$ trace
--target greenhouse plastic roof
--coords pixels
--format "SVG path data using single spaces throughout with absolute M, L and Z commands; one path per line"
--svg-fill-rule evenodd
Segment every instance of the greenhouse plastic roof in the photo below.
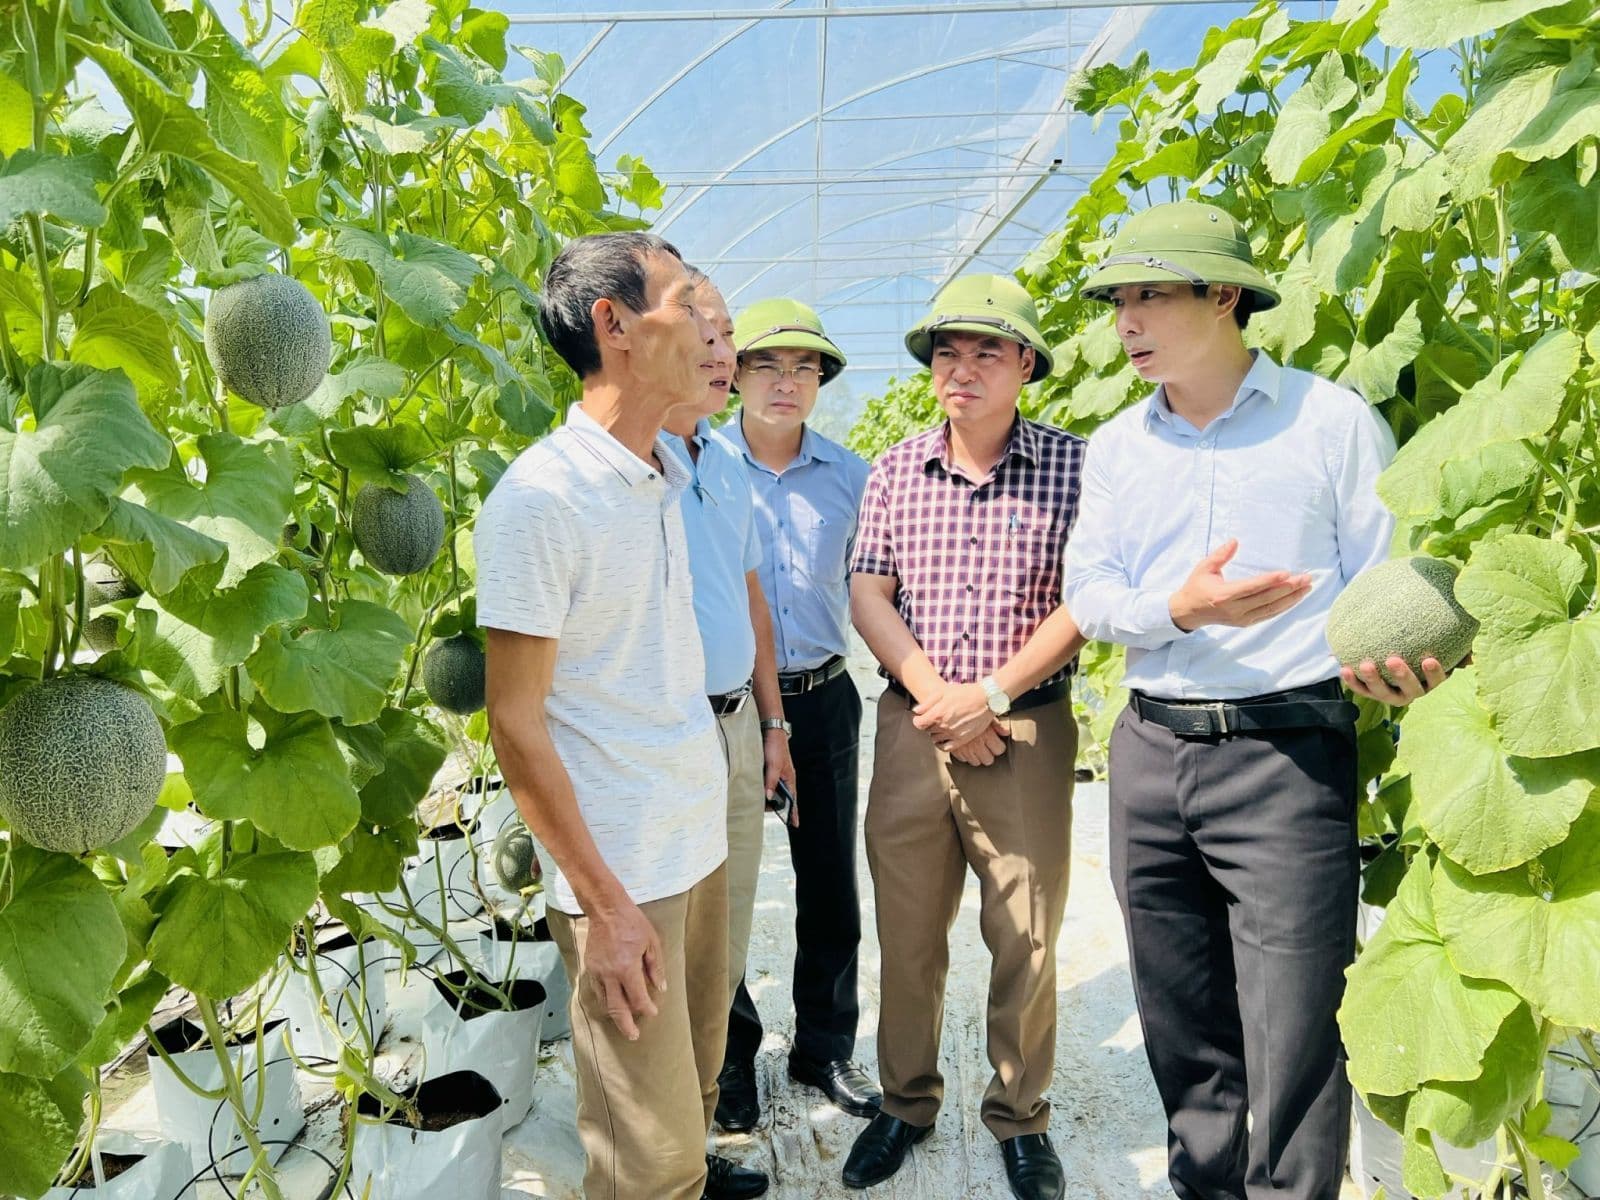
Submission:
M 660 0 L 597 4 L 592 0 L 503 0 L 515 42 L 561 53 L 569 74 L 563 88 L 587 106 L 585 121 L 603 170 L 623 155 L 639 155 L 668 187 L 653 226 L 720 285 L 733 310 L 769 295 L 789 295 L 813 304 L 850 358 L 850 368 L 827 392 L 831 430 L 845 424 L 889 378 L 916 370 L 900 339 L 944 281 L 964 271 L 1010 272 L 1053 229 L 1113 149 L 1113 130 L 1071 113 L 1063 96 L 1067 79 L 1079 68 L 1148 51 L 1156 67 L 1192 63 L 1206 29 L 1248 11 L 1241 3 L 1178 3 L 1088 7 L 1079 0 L 905 2 L 901 0 L 722 0 Z M 1321 4 L 1290 5 L 1315 16 Z

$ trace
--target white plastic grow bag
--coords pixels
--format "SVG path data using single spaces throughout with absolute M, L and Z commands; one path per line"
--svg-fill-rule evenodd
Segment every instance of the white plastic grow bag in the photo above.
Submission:
M 398 1114 L 383 1124 L 362 1123 L 356 1133 L 351 1184 L 355 1195 L 369 1195 L 375 1200 L 500 1200 L 503 1103 L 493 1084 L 475 1071 L 460 1071 L 421 1083 L 408 1093 L 424 1112 L 449 1111 L 472 1114 L 472 1118 L 437 1132 L 413 1128 Z M 369 1095 L 358 1099 L 358 1112 L 375 1118 L 382 1110 Z
M 195 1172 L 214 1166 L 223 1176 L 240 1176 L 249 1169 L 253 1157 L 227 1100 L 210 1100 L 191 1092 L 152 1048 L 147 1055 L 159 1126 L 164 1137 L 186 1148 Z M 247 1111 L 260 1112 L 256 1127 L 270 1161 L 276 1163 L 306 1123 L 293 1064 L 282 1042 L 287 1023 L 280 1020 L 268 1023 L 261 1039 L 228 1047 L 235 1071 L 240 1075 Z M 194 1049 L 204 1041 L 204 1030 L 180 1017 L 154 1032 L 182 1074 L 198 1086 L 214 1091 L 222 1087 L 222 1069 L 211 1046 Z
M 390 944 L 372 939 L 360 944 L 349 931 L 340 931 L 319 941 L 315 957 L 317 983 L 311 978 L 303 955 L 297 955 L 296 969 L 290 972 L 274 1011 L 288 1022 L 287 1037 L 296 1054 L 303 1059 L 310 1055 L 337 1060 L 344 1042 L 361 1046 L 363 1026 L 374 1050 L 380 1040 L 388 1017 L 384 968 L 398 958 L 398 951 Z M 321 1012 L 324 1001 L 337 1026 L 337 1035 Z
M 512 978 L 536 980 L 543 986 L 547 999 L 541 1037 L 543 1041 L 555 1041 L 571 1035 L 570 1012 L 571 984 L 557 945 L 550 941 L 503 940 L 495 935 L 496 926 L 492 926 L 478 937 L 478 957 L 484 973 L 492 978 Z
M 138 1161 L 100 1186 L 78 1187 L 54 1187 L 44 1193 L 44 1200 L 171 1200 L 180 1195 L 195 1172 L 185 1148 L 172 1142 L 114 1130 L 102 1130 L 95 1136 L 96 1147 L 103 1156 L 138 1156 Z M 86 1176 L 92 1180 L 90 1168 L 86 1167 Z
M 434 981 L 435 994 L 422 1019 L 422 1045 L 426 1077 L 431 1078 L 460 1071 L 476 1071 L 492 1083 L 503 1100 L 503 1125 L 508 1129 L 520 1123 L 532 1108 L 534 1078 L 538 1064 L 538 1051 L 547 998 L 543 985 L 533 979 L 512 979 L 494 984 L 509 995 L 515 1007 L 511 1010 L 487 1011 L 459 1001 L 446 983 L 458 989 L 469 988 L 466 972 L 454 972 Z
M 407 893 L 416 912 L 435 926 L 476 916 L 483 910 L 483 901 L 475 887 L 473 845 L 469 828 L 453 824 L 437 827 L 419 838 L 419 855 L 401 874 L 406 888 L 353 897 L 355 903 L 371 918 L 408 939 L 416 950 L 416 965 L 426 964 L 439 954 L 444 945 L 437 936 L 390 909 L 405 910 Z

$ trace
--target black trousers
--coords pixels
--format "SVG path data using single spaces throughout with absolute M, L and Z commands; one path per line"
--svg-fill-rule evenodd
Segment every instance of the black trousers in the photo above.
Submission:
M 1180 1200 L 1259 1200 L 1263 1197 L 1337 1200 L 1347 1152 L 1350 1095 L 1336 1017 L 1354 948 L 1359 869 L 1356 828 L 1356 754 L 1353 729 L 1314 728 L 1200 738 L 1181 737 L 1127 709 L 1116 723 L 1110 746 L 1110 856 L 1113 883 L 1125 917 L 1134 987 L 1148 1058 L 1169 1122 L 1169 1179 Z
M 783 697 L 785 716 L 792 726 L 790 748 L 795 767 L 801 826 L 787 830 L 796 882 L 796 950 L 793 991 L 796 1018 L 795 1053 L 821 1060 L 848 1058 L 853 1054 L 859 1012 L 857 988 L 860 905 L 856 877 L 859 750 L 862 700 L 849 674 L 843 674 L 808 693 Z M 725 1063 L 752 1062 L 762 1039 L 763 1025 L 742 980 L 731 1007 Z

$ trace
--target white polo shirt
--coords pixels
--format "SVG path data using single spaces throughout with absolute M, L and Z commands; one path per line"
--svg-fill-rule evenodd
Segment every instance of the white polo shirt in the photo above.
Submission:
M 638 458 L 575 405 L 562 426 L 518 456 L 494 488 L 476 521 L 477 613 L 479 625 L 560 641 L 546 712 L 552 739 L 573 784 L 578 806 L 601 855 L 636 904 L 685 892 L 726 859 L 726 766 L 704 689 L 704 670 L 680 500 L 690 478 L 678 457 L 658 440 L 654 450 L 664 472 Z M 547 864 L 547 901 L 563 913 L 582 911 L 558 864 Z

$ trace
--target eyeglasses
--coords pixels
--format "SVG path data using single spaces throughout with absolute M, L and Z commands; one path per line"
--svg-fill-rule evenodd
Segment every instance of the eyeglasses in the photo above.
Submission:
M 787 377 L 792 379 L 798 384 L 808 384 L 820 381 L 821 369 L 817 365 L 806 363 L 798 364 L 790 368 L 786 368 L 775 362 L 763 362 L 753 364 L 745 368 L 757 378 L 769 383 L 774 384 Z

